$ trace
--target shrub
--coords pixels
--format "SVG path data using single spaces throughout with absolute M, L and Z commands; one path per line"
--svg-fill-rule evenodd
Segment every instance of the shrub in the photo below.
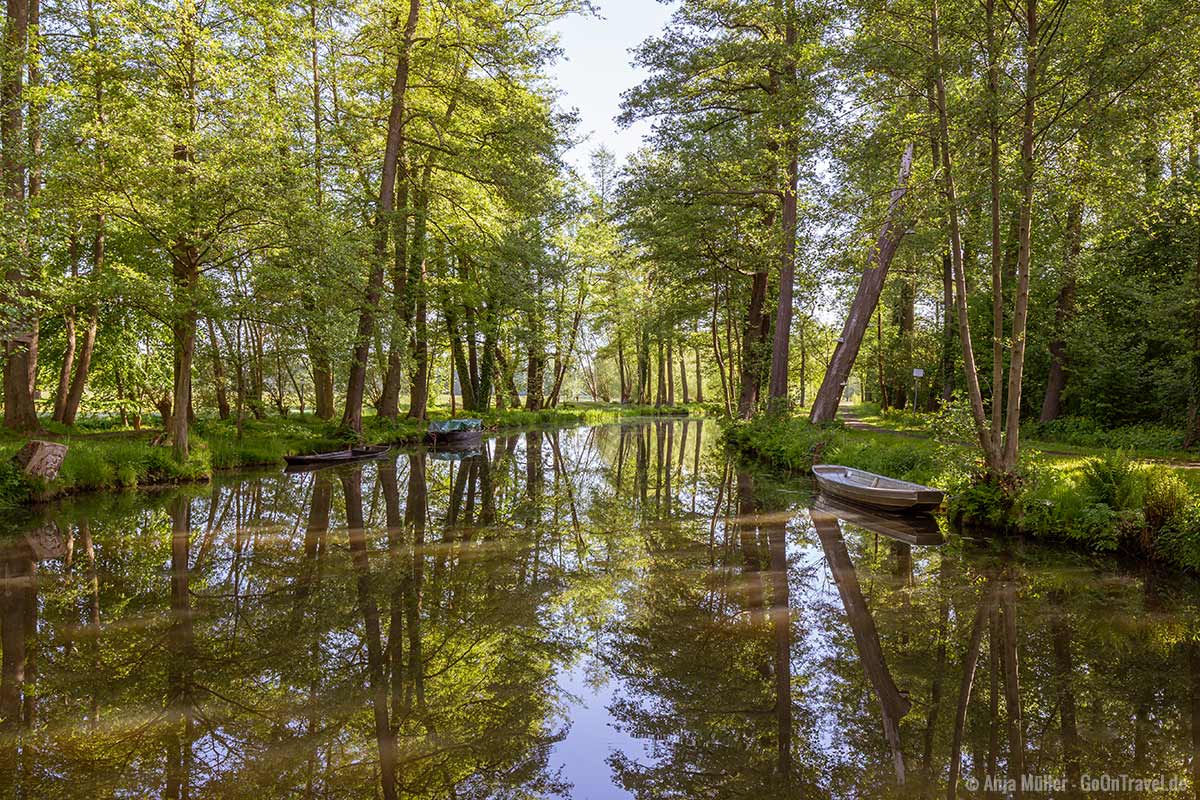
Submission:
M 26 505 L 29 501 L 31 488 L 19 469 L 5 458 L 0 464 L 0 512 L 14 510 Z
M 1106 429 L 1094 420 L 1082 417 L 1062 417 L 1047 423 L 1031 423 L 1023 427 L 1023 437 L 1048 442 L 1054 442 L 1083 447 L 1101 447 L 1131 450 L 1176 451 L 1184 449 L 1185 433 L 1178 428 L 1159 424 L 1145 423 Z
M 1144 484 L 1142 473 L 1137 466 L 1119 451 L 1086 461 L 1082 467 L 1083 489 L 1094 501 L 1108 506 L 1116 511 L 1133 510 L 1141 507 Z
M 1158 556 L 1177 566 L 1194 571 L 1200 572 L 1200 503 L 1193 503 L 1168 521 L 1155 538 L 1155 549 Z
M 949 504 L 950 517 L 958 524 L 967 527 L 980 527 L 998 530 L 1008 530 L 1015 527 L 1014 523 L 1017 518 L 1015 513 L 1018 497 L 1015 487 L 1007 486 L 979 475 L 971 483 L 952 495 Z
M 1186 482 L 1167 467 L 1154 467 L 1146 470 L 1143 502 L 1146 524 L 1151 531 L 1159 531 L 1184 512 L 1192 502 L 1193 498 L 1189 487 Z

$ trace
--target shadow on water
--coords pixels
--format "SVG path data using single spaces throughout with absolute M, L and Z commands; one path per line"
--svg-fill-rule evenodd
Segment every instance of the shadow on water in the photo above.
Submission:
M 244 475 L 201 489 L 74 499 L 9 526 L 0 543 L 0 795 L 35 797 L 409 798 L 988 797 L 1046 794 L 1020 785 L 1023 774 L 1064 781 L 1054 796 L 1083 797 L 1083 776 L 1122 775 L 1181 780 L 1177 796 L 1194 796 L 1200 761 L 1200 664 L 1195 584 L 1058 552 L 1031 549 L 1014 558 L 923 527 L 814 501 L 809 489 L 739 467 L 715 447 L 713 425 L 694 420 L 653 420 L 629 424 L 502 436 L 455 458 L 403 451 L 388 459 L 299 475 Z

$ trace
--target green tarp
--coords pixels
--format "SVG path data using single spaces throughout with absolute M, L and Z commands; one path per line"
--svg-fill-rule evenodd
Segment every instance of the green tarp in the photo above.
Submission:
M 456 419 L 443 422 L 434 422 L 429 425 L 430 432 L 439 434 L 478 431 L 482 431 L 483 427 L 482 420 L 474 419 Z

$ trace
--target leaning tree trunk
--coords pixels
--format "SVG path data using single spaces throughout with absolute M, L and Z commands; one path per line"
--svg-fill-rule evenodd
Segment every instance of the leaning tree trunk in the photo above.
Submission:
M 60 367 L 58 385 L 55 397 L 55 405 L 53 413 L 53 420 L 62 424 L 64 419 L 70 386 L 70 382 L 73 369 L 77 342 L 76 337 L 76 313 L 73 307 L 64 317 L 64 333 L 66 341 L 66 347 Z
M 419 18 L 420 0 L 410 0 L 408 16 L 403 35 L 404 44 L 398 57 L 396 71 L 391 92 L 391 104 L 377 206 L 374 251 L 364 306 L 360 313 L 347 388 L 347 400 L 342 422 L 343 427 L 355 432 L 362 431 L 362 411 L 371 341 L 375 330 L 375 317 L 382 293 L 384 277 L 384 267 L 387 257 L 388 232 L 394 208 L 397 168 L 403 137 L 405 100 L 409 77 L 409 52 Z
M 100 307 L 97 301 L 92 306 L 88 316 L 82 344 L 77 350 L 75 367 L 61 421 L 67 425 L 73 425 L 81 405 L 84 392 L 87 384 L 97 336 Z M 102 214 L 96 214 L 97 229 L 93 242 L 92 266 L 89 280 L 94 281 L 104 267 L 106 239 L 106 217 Z
M 903 218 L 903 201 L 907 193 L 911 174 L 914 146 L 911 142 L 902 155 L 897 186 L 893 189 L 886 218 L 870 254 L 839 341 L 835 349 L 821 386 L 813 402 L 810 419 L 814 423 L 831 422 L 835 417 L 846 385 L 862 344 L 862 340 L 877 306 L 886 281 L 891 262 L 907 230 L 907 226 Z

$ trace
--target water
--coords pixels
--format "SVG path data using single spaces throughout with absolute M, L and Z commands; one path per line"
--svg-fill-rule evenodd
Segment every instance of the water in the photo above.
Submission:
M 609 798 L 946 797 L 953 762 L 962 764 L 953 789 L 961 797 L 1000 796 L 1010 775 L 1068 783 L 1055 797 L 1091 796 L 1084 782 L 1110 776 L 1175 781 L 1156 797 L 1190 796 L 1200 741 L 1200 660 L 1195 585 L 1059 551 L 964 541 L 918 547 L 810 507 L 810 487 L 732 464 L 714 444 L 713 423 L 666 421 L 501 437 L 460 462 L 400 451 L 383 461 L 301 475 L 263 474 L 223 479 L 210 488 L 78 499 L 45 509 L 4 538 L 0 600 L 0 784 L 4 797 L 335 798 Z M 1142 796 L 1126 782 L 1109 796 Z

